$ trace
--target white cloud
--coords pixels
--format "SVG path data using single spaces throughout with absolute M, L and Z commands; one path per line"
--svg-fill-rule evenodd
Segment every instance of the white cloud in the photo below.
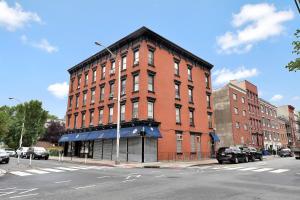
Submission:
M 275 6 L 272 4 L 262 3 L 260 4 L 247 4 L 242 7 L 239 13 L 233 15 L 232 26 L 238 29 L 233 32 L 227 31 L 224 35 L 217 37 L 217 43 L 219 47 L 219 52 L 230 54 L 231 53 L 244 53 L 250 51 L 255 43 L 265 40 L 271 37 L 279 35 L 283 33 L 284 29 L 283 23 L 294 18 L 294 13 L 290 10 L 277 11 Z
M 300 100 L 300 96 L 295 96 L 291 99 L 294 101 L 296 101 Z
M 279 101 L 283 99 L 283 96 L 281 94 L 277 94 L 273 96 L 270 100 L 271 101 L 276 102 L 274 101 Z
M 58 47 L 54 46 L 49 43 L 47 39 L 42 39 L 39 41 L 38 42 L 34 41 L 30 41 L 27 37 L 26 35 L 22 35 L 21 38 L 20 38 L 23 44 L 29 45 L 36 48 L 40 49 L 49 53 L 53 53 L 58 51 Z
M 40 17 L 36 13 L 28 11 L 24 11 L 19 3 L 15 3 L 15 7 L 9 7 L 9 5 L 4 0 L 0 0 L 0 28 L 1 26 L 3 27 L 9 31 L 15 31 L 15 30 L 23 27 L 31 22 L 38 22 L 40 23 L 42 21 Z
M 231 70 L 226 68 L 222 68 L 224 69 L 214 71 L 212 75 L 215 76 L 214 83 L 217 85 L 221 85 L 227 83 L 231 80 L 237 80 L 244 79 L 256 76 L 258 75 L 258 71 L 256 68 L 248 69 L 246 69 L 243 65 L 242 67 L 235 69 L 237 70 Z
M 48 90 L 49 91 L 55 96 L 58 98 L 63 99 L 68 95 L 69 86 L 68 86 L 67 82 L 62 82 L 64 83 L 57 83 L 49 85 Z

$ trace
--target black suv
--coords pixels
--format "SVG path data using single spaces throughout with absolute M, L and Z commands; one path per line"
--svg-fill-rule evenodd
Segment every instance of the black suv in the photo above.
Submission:
M 262 152 L 257 150 L 256 148 L 252 147 L 240 147 L 241 151 L 244 152 L 247 156 L 249 161 L 253 161 L 253 162 L 257 159 L 261 161 L 263 160 L 263 157 Z
M 27 152 L 26 155 L 27 153 L 26 157 L 29 158 L 31 154 L 32 159 L 43 159 L 48 160 L 49 156 L 49 154 L 47 150 L 45 148 L 41 147 L 30 147 Z
M 237 163 L 242 162 L 248 162 L 248 158 L 246 154 L 247 153 L 242 152 L 240 148 L 236 147 L 222 147 L 218 149 L 216 157 L 219 163 L 222 164 L 225 162 L 229 162 L 237 164 Z

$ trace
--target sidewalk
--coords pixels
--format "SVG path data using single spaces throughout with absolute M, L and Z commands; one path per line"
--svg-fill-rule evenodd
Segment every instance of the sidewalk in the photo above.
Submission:
M 169 162 L 168 161 L 164 162 L 155 162 L 141 163 L 129 162 L 131 163 L 126 162 L 122 162 L 118 165 L 115 164 L 115 161 L 105 160 L 98 160 L 92 159 L 64 157 L 63 162 L 78 164 L 97 165 L 106 166 L 124 168 L 184 168 L 193 166 L 217 164 L 217 160 L 215 159 L 210 159 L 197 161 Z M 55 160 L 59 161 L 59 157 L 52 156 L 48 159 Z

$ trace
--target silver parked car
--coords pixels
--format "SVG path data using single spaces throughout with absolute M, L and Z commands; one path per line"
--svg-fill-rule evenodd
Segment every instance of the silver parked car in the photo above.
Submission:
M 19 147 L 21 148 L 17 149 L 16 153 L 16 157 L 20 156 L 20 158 L 27 158 L 27 154 L 29 147 Z
M 8 164 L 9 162 L 9 158 L 10 160 L 9 156 L 4 149 L 0 149 L 0 163 L 4 163 Z
M 4 149 L 9 156 L 12 157 L 16 156 L 16 153 L 14 149 L 10 148 L 6 148 Z

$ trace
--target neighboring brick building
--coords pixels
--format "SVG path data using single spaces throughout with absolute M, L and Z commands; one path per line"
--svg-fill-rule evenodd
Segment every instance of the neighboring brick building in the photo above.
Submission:
M 296 144 L 296 139 L 297 141 L 296 134 L 296 125 L 295 116 L 294 111 L 295 113 L 295 108 L 291 105 L 286 105 L 282 106 L 279 106 L 277 109 L 277 115 L 286 120 L 286 125 L 288 141 L 288 147 L 294 147 Z
M 211 83 L 210 72 L 212 65 L 150 30 L 143 27 L 108 47 L 113 52 L 117 55 L 116 60 L 112 59 L 109 53 L 105 50 L 101 51 L 68 70 L 70 74 L 70 86 L 66 127 L 70 133 L 63 136 L 60 141 L 65 143 L 65 155 L 82 156 L 86 154 L 91 158 L 104 159 L 115 159 L 117 108 L 116 102 L 118 79 L 118 67 L 121 66 L 121 127 L 120 154 L 121 161 L 134 161 L 143 162 L 176 159 L 200 159 L 209 155 L 214 142 L 211 99 Z
M 280 134 L 279 132 L 280 126 L 277 117 L 277 106 L 273 105 L 265 100 L 260 98 L 259 101 L 260 102 L 261 118 L 262 131 L 264 136 L 264 148 L 269 151 L 276 150 L 280 149 L 282 146 L 281 139 L 283 139 Z
M 261 124 L 260 126 L 261 119 L 257 91 L 257 87 L 249 82 L 247 81 L 238 82 L 236 81 L 231 81 L 231 82 L 219 90 L 213 91 L 214 107 L 214 114 L 216 127 L 216 131 L 221 141 L 219 146 L 242 145 L 248 145 L 258 147 L 263 147 L 263 139 L 261 131 Z
M 288 120 L 283 119 L 285 118 L 277 117 L 277 119 L 279 127 L 279 133 L 280 137 L 281 147 L 284 148 L 288 147 L 288 142 L 287 131 L 287 127 L 286 125 L 288 124 Z

